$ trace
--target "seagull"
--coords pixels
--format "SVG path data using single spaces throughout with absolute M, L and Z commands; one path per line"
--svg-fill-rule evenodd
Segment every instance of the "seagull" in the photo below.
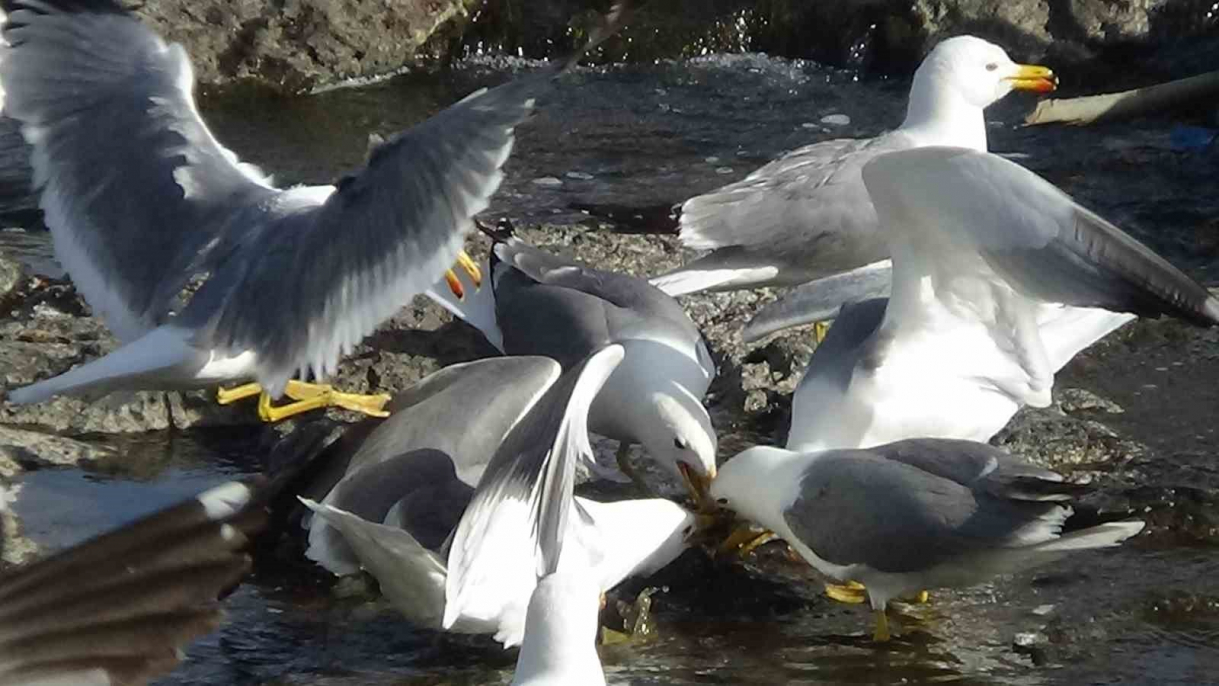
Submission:
M 596 387 L 604 383 L 625 355 L 622 346 L 614 344 L 598 350 L 576 369 L 571 371 L 538 403 L 544 422 L 509 436 L 481 479 L 470 505 L 460 521 L 449 554 L 450 575 L 446 586 L 446 626 L 465 607 L 473 603 L 493 603 L 530 590 L 520 653 L 512 684 L 540 686 L 571 684 L 605 685 L 605 678 L 595 646 L 600 601 L 604 596 L 595 580 L 599 554 L 586 543 L 587 528 L 580 523 L 588 517 L 573 494 L 576 460 L 589 449 L 585 427 L 571 425 L 568 417 L 576 403 L 561 402 L 550 409 L 542 405 L 550 399 L 583 398 L 581 410 L 586 414 Z M 574 377 L 575 392 L 561 391 L 562 386 Z M 544 437 L 554 436 L 553 448 Z M 543 449 L 535 448 L 540 437 Z
M 588 576 L 577 571 L 556 571 L 540 579 L 529 601 L 525 632 L 512 682 L 512 686 L 606 686 L 604 672 L 595 648 L 600 606 L 598 589 Z
M 766 446 L 753 447 L 728 460 L 709 490 L 718 503 L 774 531 L 820 572 L 838 581 L 863 583 L 877 622 L 873 638 L 880 643 L 891 637 L 885 610 L 888 601 L 925 589 L 972 586 L 998 575 L 1044 564 L 1074 551 L 1114 546 L 1143 530 L 1142 521 L 1108 521 L 1075 513 L 1071 502 L 1089 487 L 1065 482 L 1060 474 L 1033 466 L 984 443 L 946 439 L 911 439 L 863 449 L 801 452 Z
M 888 246 L 861 178 L 862 166 L 883 153 L 932 145 L 954 145 L 985 151 L 988 145 L 983 110 L 1013 90 L 1048 92 L 1056 88 L 1056 77 L 1048 68 L 1014 63 L 1001 47 L 972 36 L 960 36 L 941 41 L 924 60 L 913 76 L 906 118 L 897 129 L 870 139 L 832 139 L 796 149 L 760 168 L 741 181 L 687 200 L 680 208 L 680 237 L 684 247 L 712 252 L 672 272 L 653 278 L 652 283 L 673 296 L 708 290 L 727 290 L 765 286 L 792 286 L 861 268 L 876 269 L 889 257 Z
M 1159 256 L 1034 173 L 996 155 L 964 148 L 930 146 L 879 156 L 864 167 L 863 178 L 889 240 L 893 258 L 892 296 L 844 307 L 823 344 L 817 349 L 794 395 L 788 449 L 803 452 L 836 448 L 866 448 L 908 438 L 933 437 L 988 441 L 1023 406 L 1044 407 L 1050 404 L 1054 374 L 1081 350 L 1136 317 L 1172 316 L 1203 327 L 1219 324 L 1219 299 Z
M 338 483 L 323 483 L 310 491 L 324 493 L 320 503 L 304 500 L 312 511 L 306 555 L 335 574 L 352 574 L 363 568 L 377 578 L 386 597 L 413 623 L 436 630 L 492 634 L 507 646 L 519 644 L 526 630 L 525 614 L 536 577 L 504 575 L 504 583 L 523 579 L 519 585 L 502 588 L 465 602 L 446 626 L 447 546 L 490 462 L 514 457 L 533 459 L 550 450 L 575 451 L 574 459 L 585 459 L 587 408 L 599 382 L 595 374 L 613 371 L 615 350 L 599 354 L 563 376 L 555 360 L 533 356 L 498 357 L 446 367 L 395 398 L 391 416 L 334 459 L 348 464 Z M 587 569 L 599 591 L 608 591 L 628 576 L 649 574 L 668 564 L 687 548 L 686 534 L 694 526 L 694 515 L 672 501 L 656 498 L 602 503 L 577 496 L 567 527 L 568 555 L 588 556 Z
M 514 141 L 514 128 L 531 113 L 535 96 L 551 82 L 555 69 L 476 93 L 373 149 L 364 168 L 332 185 L 277 188 L 266 175 L 221 145 L 200 118 L 192 93 L 195 77 L 183 47 L 169 44 L 112 0 L 84 4 L 67 0 L 15 0 L 2 34 L 12 45 L 0 66 L 0 79 L 7 90 L 6 114 L 18 120 L 31 146 L 36 185 L 57 256 L 93 310 L 118 337 L 122 345 L 112 353 L 53 378 L 7 393 L 11 403 L 37 403 L 58 394 L 123 389 L 192 389 L 252 378 L 259 384 L 221 397 L 224 402 L 261 392 L 260 413 L 268 421 L 334 401 L 378 415 L 387 396 L 349 396 L 294 381 L 292 377 L 324 379 L 367 334 L 459 260 L 463 237 L 498 187 Z M 271 407 L 270 400 L 285 394 L 307 402 L 290 410 Z M 196 275 L 204 278 L 184 305 L 176 301 Z
M 490 343 L 509 355 L 545 355 L 569 369 L 606 344 L 621 344 L 626 355 L 593 404 L 588 424 L 591 431 L 619 441 L 618 463 L 628 475 L 633 475 L 625 459 L 630 444 L 638 443 L 672 476 L 685 483 L 698 501 L 716 472 L 717 438 L 702 399 L 715 374 L 715 365 L 701 332 L 675 300 L 641 279 L 625 274 L 605 271 L 547 253 L 503 232 L 494 232 L 489 269 L 491 288 L 473 289 L 464 300 L 456 300 L 439 284 L 426 292 L 428 296 L 483 332 Z
M 0 684 L 71 684 L 75 686 L 145 683 L 172 670 L 184 657 L 182 650 L 191 641 L 216 629 L 224 616 L 219 601 L 248 574 L 252 563 L 244 548 L 265 524 L 265 492 L 255 483 L 230 482 L 211 489 L 183 503 L 0 577 Z

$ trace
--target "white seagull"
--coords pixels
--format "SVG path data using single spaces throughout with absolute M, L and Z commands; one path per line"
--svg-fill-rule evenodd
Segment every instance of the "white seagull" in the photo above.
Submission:
M 845 307 L 822 345 L 816 351 L 794 395 L 788 449 L 804 452 L 832 448 L 865 448 L 907 438 L 932 437 L 988 441 L 1022 406 L 1045 407 L 1050 403 L 1055 373 L 1078 352 L 1135 317 L 1171 316 L 1204 326 L 1219 324 L 1219 299 L 1148 248 L 1035 174 L 996 155 L 969 149 L 932 146 L 879 156 L 863 168 L 863 178 L 893 253 L 892 297 Z
M 18 120 L 31 146 L 35 180 L 57 257 L 92 308 L 123 343 L 116 351 L 58 376 L 8 393 L 10 402 L 32 404 L 57 394 L 122 389 L 189 389 L 254 378 L 263 389 L 263 417 L 271 415 L 269 399 L 287 392 L 298 399 L 333 399 L 331 393 L 288 384 L 293 377 L 323 379 L 373 329 L 434 282 L 456 261 L 473 216 L 484 209 L 504 176 L 501 169 L 514 144 L 514 128 L 531 113 L 535 95 L 551 82 L 552 70 L 478 92 L 372 150 L 365 168 L 333 185 L 275 188 L 269 177 L 219 144 L 200 117 L 192 93 L 194 79 L 188 56 L 180 45 L 168 44 L 119 5 L 109 0 L 85 4 L 63 0 L 16 0 L 2 34 L 12 44 L 0 66 L 0 78 L 7 91 L 6 114 Z M 176 301 L 194 276 L 205 276 L 184 306 Z M 384 401 L 371 400 L 370 411 L 377 412 Z

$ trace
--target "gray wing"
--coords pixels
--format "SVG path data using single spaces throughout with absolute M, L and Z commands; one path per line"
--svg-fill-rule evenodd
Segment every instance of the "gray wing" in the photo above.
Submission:
M 971 441 L 951 439 L 922 438 L 900 441 L 868 449 L 888 459 L 915 467 L 923 471 L 999 498 L 1033 501 L 1067 501 L 1087 491 L 1088 486 L 1066 482 L 1060 474 L 1031 464 L 988 444 Z
M 511 354 L 526 353 L 547 355 L 559 360 L 566 370 L 600 348 L 611 343 L 635 338 L 661 341 L 692 353 L 702 366 L 713 373 L 713 363 L 701 333 L 677 301 L 643 279 L 625 274 L 598 270 L 535 248 L 514 238 L 493 246 L 492 270 L 496 299 L 497 320 L 504 335 L 505 350 Z
M 588 410 L 595 396 L 624 355 L 621 346 L 613 345 L 601 350 L 560 378 L 504 439 L 478 485 L 473 500 L 463 516 L 449 550 L 445 626 L 450 626 L 463 610 L 464 600 L 480 593 L 480 589 L 495 585 L 496 580 L 524 567 L 541 577 L 556 570 L 572 505 L 576 461 L 591 456 L 587 427 Z
M 884 222 L 913 233 L 944 251 L 976 251 L 990 268 L 1026 296 L 1046 302 L 1105 309 L 1148 317 L 1170 315 L 1203 325 L 1219 324 L 1219 302 L 1202 286 L 1126 233 L 1083 207 L 1048 182 L 1016 164 L 993 154 L 939 146 L 914 149 L 877 158 L 864 169 L 864 181 Z
M 843 273 L 803 284 L 758 311 L 743 329 L 742 336 L 746 343 L 753 343 L 768 335 L 785 329 L 837 318 L 840 308 L 845 310 L 849 303 L 876 298 L 887 298 L 890 292 L 892 273 L 892 261 L 885 260 Z
M 431 448 L 442 450 L 453 458 L 458 477 L 470 485 L 476 484 L 495 450 L 508 430 L 560 375 L 560 369 L 554 360 L 530 355 L 486 359 L 447 367 L 430 375 L 394 398 L 389 405 L 391 416 L 381 422 L 355 450 L 348 469 L 354 471 L 412 449 Z
M 254 350 L 257 354 L 258 380 L 277 393 L 292 375 L 323 377 L 334 372 L 339 359 L 412 297 L 428 289 L 455 260 L 474 215 L 484 209 L 503 178 L 501 169 L 514 143 L 514 128 L 531 112 L 534 93 L 551 82 L 549 75 L 536 75 L 476 93 L 376 148 L 362 172 L 341 181 L 321 206 L 281 207 L 281 217 L 247 238 L 195 296 L 182 316 L 187 325 L 203 329 L 200 340 L 229 351 Z
M 682 206 L 680 235 L 684 246 L 694 249 L 712 249 L 734 246 L 781 251 L 812 240 L 819 233 L 849 234 L 862 236 L 876 233 L 876 218 L 860 175 L 861 166 L 877 155 L 909 147 L 915 144 L 902 132 L 892 132 L 873 139 L 839 139 L 813 144 L 793 151 L 757 170 L 741 181 L 686 201 Z
M 850 385 L 855 369 L 861 357 L 869 353 L 869 347 L 864 345 L 879 327 L 883 320 L 888 303 L 888 298 L 877 298 L 862 302 L 844 305 L 825 338 L 816 348 L 800 382 L 800 387 L 815 380 L 830 381 L 832 387 L 840 389 L 844 395 Z
M 676 300 L 651 284 L 645 279 L 622 273 L 595 269 L 575 260 L 569 260 L 526 244 L 517 238 L 495 244 L 495 255 L 502 264 L 510 265 L 538 283 L 569 289 L 590 295 L 610 303 L 622 310 L 648 318 L 661 319 L 682 330 L 687 335 L 696 339 L 699 335 L 696 327 Z
M 0 67 L 0 80 L 7 91 L 6 114 L 21 121 L 24 137 L 33 145 L 32 163 L 57 257 L 95 311 L 122 340 L 130 341 L 161 320 L 171 302 L 233 214 L 274 194 L 268 179 L 217 142 L 198 115 L 192 95 L 193 75 L 187 55 L 178 44 L 169 45 L 113 2 L 19 1 L 8 4 L 11 12 L 3 34 L 13 45 Z
M 218 599 L 232 589 L 248 572 L 252 563 L 243 548 L 265 523 L 264 495 L 244 484 L 233 482 L 213 489 L 193 499 L 0 577 L 0 684 L 50 683 L 77 684 L 142 683 L 173 669 L 183 657 L 182 649 L 193 640 L 216 629 L 223 616 Z
M 999 498 L 865 449 L 827 452 L 810 466 L 802 478 L 799 496 L 783 514 L 794 534 L 818 556 L 837 565 L 861 564 L 887 573 L 906 573 L 928 569 L 960 555 L 1015 544 L 1028 540 L 1030 530 L 1039 532 L 1060 523 L 1068 510 L 1059 504 Z

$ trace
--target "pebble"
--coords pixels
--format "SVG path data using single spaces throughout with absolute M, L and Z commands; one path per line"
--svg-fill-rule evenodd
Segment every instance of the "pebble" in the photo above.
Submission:
M 837 113 L 824 116 L 820 119 L 821 123 L 829 125 L 840 126 L 850 125 L 852 119 L 846 114 Z
M 577 171 L 569 171 L 564 175 L 568 178 L 579 180 L 591 180 L 595 178 L 594 175 L 585 172 Z
M 561 179 L 554 177 L 540 177 L 532 180 L 533 185 L 548 187 L 558 187 L 563 185 L 563 181 Z

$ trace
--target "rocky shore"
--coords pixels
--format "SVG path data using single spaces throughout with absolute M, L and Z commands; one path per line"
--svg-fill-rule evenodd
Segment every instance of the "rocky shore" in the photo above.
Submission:
M 600 52 L 603 59 L 636 61 L 688 57 L 715 52 L 759 51 L 786 57 L 811 58 L 834 65 L 885 73 L 908 73 L 930 46 L 944 37 L 966 32 L 997 40 L 1019 58 L 1044 60 L 1076 77 L 1095 72 L 1130 77 L 1132 72 L 1171 75 L 1210 68 L 1219 52 L 1219 12 L 1210 0 L 869 0 L 649 0 L 619 38 L 608 42 Z M 169 39 L 183 43 L 192 57 L 198 79 L 206 87 L 252 82 L 284 92 L 301 92 L 347 80 L 380 76 L 419 63 L 433 64 L 493 49 L 536 58 L 564 53 L 583 40 L 597 14 L 609 6 L 609 0 L 290 0 L 271 3 L 248 0 L 150 0 L 138 4 L 137 12 Z

